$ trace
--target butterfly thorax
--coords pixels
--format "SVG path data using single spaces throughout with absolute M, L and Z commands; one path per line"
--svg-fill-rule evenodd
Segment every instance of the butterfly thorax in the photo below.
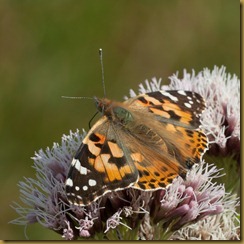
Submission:
M 97 108 L 99 112 L 100 112 L 108 118 L 108 119 L 113 121 L 114 122 L 121 124 L 125 126 L 131 124 L 129 123 L 133 121 L 133 117 L 132 115 L 125 107 L 122 103 L 116 102 L 110 100 L 105 98 L 99 99 L 100 98 L 95 98 Z

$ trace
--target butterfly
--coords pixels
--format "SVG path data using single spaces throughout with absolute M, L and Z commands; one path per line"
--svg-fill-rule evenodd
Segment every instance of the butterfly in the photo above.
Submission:
M 203 97 L 196 93 L 190 91 L 174 90 L 169 91 L 160 91 L 145 93 L 129 99 L 123 102 L 118 102 L 103 98 L 104 99 L 95 98 L 97 109 L 102 113 L 102 117 L 97 121 L 87 134 L 72 161 L 66 182 L 66 194 L 70 203 L 81 206 L 85 206 L 90 204 L 109 192 L 121 190 L 129 187 L 149 191 L 163 189 L 169 185 L 176 177 L 180 176 L 184 178 L 188 170 L 195 164 L 199 163 L 202 156 L 208 147 L 208 139 L 200 127 L 200 117 L 205 108 L 205 103 Z

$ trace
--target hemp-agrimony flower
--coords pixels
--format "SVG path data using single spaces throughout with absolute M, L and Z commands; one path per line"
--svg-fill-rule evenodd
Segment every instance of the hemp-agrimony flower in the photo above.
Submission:
M 88 206 L 82 207 L 70 204 L 65 193 L 65 184 L 71 160 L 87 132 L 76 131 L 62 137 L 61 145 L 55 143 L 51 149 L 41 150 L 33 156 L 36 179 L 28 178 L 19 183 L 20 191 L 20 198 L 27 208 L 17 204 L 13 206 L 20 217 L 11 223 L 27 225 L 37 222 L 46 227 L 60 234 L 64 239 L 71 240 L 82 238 L 86 239 L 135 240 L 196 239 L 218 238 L 223 239 L 239 239 L 235 208 L 238 204 L 237 198 L 226 191 L 224 184 L 219 184 L 215 180 L 222 177 L 222 172 L 215 165 L 206 163 L 202 160 L 199 166 L 195 166 L 187 174 L 185 179 L 178 177 L 172 183 L 164 189 L 155 191 L 146 191 L 129 188 L 114 192 L 110 192 Z M 226 113 L 233 119 L 227 119 L 229 125 L 235 121 L 231 128 L 219 123 L 219 118 L 216 114 L 220 105 L 218 100 L 215 111 L 213 107 L 203 120 L 203 125 L 208 134 L 211 144 L 215 144 L 222 148 L 225 153 L 221 152 L 220 156 L 228 155 L 230 148 L 227 141 L 238 136 L 238 115 L 234 114 L 238 111 L 236 104 L 231 107 L 226 107 Z M 186 90 L 191 88 L 196 80 L 211 80 L 219 71 L 216 67 L 212 73 L 206 70 L 194 77 L 190 77 L 185 73 L 184 79 L 185 85 L 179 88 Z M 168 87 L 162 86 L 155 79 L 150 83 L 146 81 L 146 89 L 140 84 L 140 92 L 156 91 Z M 206 96 L 206 90 L 200 89 L 198 83 L 198 92 L 205 97 L 207 104 L 209 99 L 213 102 L 219 99 L 217 95 Z M 193 231 L 193 227 L 200 228 L 208 225 L 212 228 L 205 228 L 206 234 L 200 236 Z M 228 227 L 231 234 L 216 236 L 220 229 L 224 232 Z M 173 89 L 174 82 L 178 84 L 178 79 L 174 75 L 168 88 Z M 225 221 L 226 225 L 214 224 L 228 217 L 233 221 Z M 223 67 L 220 76 L 225 77 Z M 136 94 L 131 90 L 131 95 Z M 224 131 L 221 135 L 222 127 Z M 238 155 L 238 150 L 234 152 Z

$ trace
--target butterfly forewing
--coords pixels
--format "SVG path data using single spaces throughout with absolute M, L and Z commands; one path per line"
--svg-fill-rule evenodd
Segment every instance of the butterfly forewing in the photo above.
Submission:
M 106 117 L 103 117 L 102 121 L 98 121 L 84 139 L 72 162 L 68 177 L 66 184 L 66 189 L 68 200 L 75 204 L 82 206 L 86 205 L 97 199 L 109 191 L 122 189 L 130 186 L 138 180 L 138 172 L 131 158 L 127 156 L 120 146 L 119 139 L 116 134 L 114 126 L 110 123 Z
M 126 101 L 130 106 L 132 108 L 142 107 L 146 107 L 147 112 L 155 114 L 155 118 L 165 123 L 182 126 L 182 127 L 191 129 L 198 128 L 200 124 L 200 120 L 199 119 L 202 113 L 205 108 L 205 103 L 202 97 L 197 93 L 191 92 L 189 91 L 173 90 L 171 91 L 160 91 L 152 92 L 140 95 L 135 98 L 130 99 Z

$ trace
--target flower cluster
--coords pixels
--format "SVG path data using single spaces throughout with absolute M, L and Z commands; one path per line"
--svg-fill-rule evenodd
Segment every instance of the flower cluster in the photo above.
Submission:
M 20 198 L 27 207 L 23 207 L 16 203 L 12 206 L 21 217 L 11 222 L 15 224 L 28 225 L 36 222 L 60 234 L 64 239 L 71 240 L 83 238 L 118 240 L 161 240 L 170 239 L 174 240 L 185 239 L 239 239 L 237 215 L 235 210 L 238 205 L 237 197 L 226 192 L 225 185 L 216 183 L 216 179 L 222 177 L 221 171 L 215 165 L 211 165 L 202 161 L 200 165 L 192 168 L 188 173 L 185 180 L 178 176 L 166 189 L 154 191 L 144 191 L 130 188 L 109 193 L 86 207 L 80 207 L 69 203 L 65 193 L 65 183 L 72 157 L 80 145 L 86 133 L 84 130 L 81 134 L 78 130 L 67 135 L 63 135 L 61 145 L 55 143 L 51 149 L 41 150 L 33 156 L 36 179 L 28 178 L 19 184 L 21 194 Z M 219 93 L 210 92 L 214 83 L 216 92 L 223 88 L 221 81 L 226 85 L 226 89 L 233 89 L 227 84 L 231 78 L 226 76 L 223 68 L 219 69 L 215 68 L 211 74 L 207 69 L 197 76 L 190 77 L 186 72 L 181 83 L 175 75 L 171 77 L 171 85 L 162 87 L 155 79 L 150 83 L 146 81 L 146 89 L 140 84 L 140 93 L 166 88 L 175 89 L 193 90 L 203 95 L 209 104 L 216 103 L 203 119 L 203 125 L 213 143 L 221 149 L 221 155 L 227 155 L 230 149 L 229 140 L 233 140 L 232 143 L 240 143 L 240 132 L 238 131 L 240 124 L 237 104 L 232 101 L 232 105 L 223 104 L 219 97 Z M 206 81 L 210 82 L 210 88 L 203 89 Z M 238 103 L 238 91 L 233 99 Z M 237 78 L 233 77 L 233 81 L 238 88 Z M 222 114 L 223 118 L 219 117 L 216 113 Z M 236 147 L 235 154 L 240 153 Z M 136 94 L 131 90 L 131 96 Z M 219 84 L 213 82 L 215 79 Z M 203 83 L 202 88 L 199 86 Z

